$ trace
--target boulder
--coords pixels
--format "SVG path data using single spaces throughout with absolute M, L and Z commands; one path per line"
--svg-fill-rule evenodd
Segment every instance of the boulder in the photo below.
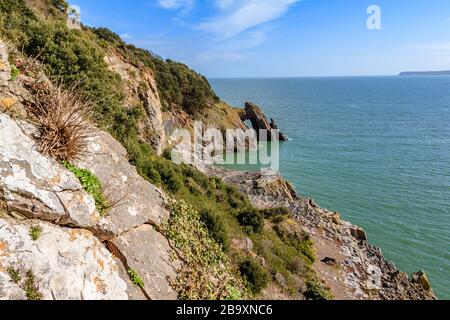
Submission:
M 350 228 L 350 232 L 353 237 L 357 240 L 362 241 L 367 241 L 368 239 L 366 232 L 361 228 L 357 227 L 352 227 L 354 228 Z
M 337 262 L 336 259 L 329 257 L 326 257 L 320 261 L 330 266 L 334 266 L 333 267 L 337 266 Z
M 27 272 L 31 271 L 34 276 L 34 285 L 38 293 L 46 300 L 128 300 L 127 284 L 120 276 L 119 270 L 123 267 L 115 261 L 113 256 L 95 236 L 87 230 L 63 228 L 39 221 L 30 221 L 20 222 L 12 220 L 0 219 L 0 299 L 26 299 L 24 284 Z M 34 241 L 29 234 L 31 226 L 42 228 L 41 236 Z M 16 271 L 18 275 L 18 283 L 13 282 L 10 273 L 11 269 Z
M 135 167 L 129 163 L 127 153 L 122 145 L 105 132 L 98 132 L 96 135 L 90 138 L 88 144 L 85 156 L 76 162 L 76 165 L 82 168 L 87 169 L 94 173 L 102 183 L 105 195 L 112 207 L 108 210 L 107 214 L 99 223 L 96 228 L 99 236 L 102 240 L 110 239 L 119 236 L 123 233 L 149 222 L 153 223 L 158 225 L 169 217 L 169 213 L 166 207 L 167 199 L 164 193 L 139 175 Z
M 412 277 L 412 282 L 418 284 L 424 288 L 425 290 L 430 291 L 431 289 L 431 285 L 429 280 L 428 277 L 425 272 L 421 271 L 418 272 L 413 274 Z
M 170 257 L 171 248 L 167 240 L 150 225 L 143 225 L 125 233 L 119 237 L 108 242 L 108 245 L 111 249 L 120 258 L 127 269 L 135 271 L 144 282 L 144 291 L 147 297 L 153 300 L 160 300 L 177 299 L 177 294 L 171 287 L 170 280 L 175 280 L 176 276 L 176 271 L 179 266 L 178 261 Z

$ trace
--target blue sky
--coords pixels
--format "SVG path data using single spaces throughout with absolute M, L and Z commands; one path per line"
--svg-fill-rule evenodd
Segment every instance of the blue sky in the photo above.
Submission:
M 182 61 L 208 77 L 281 77 L 314 76 L 381 75 L 396 74 L 401 71 L 412 70 L 450 70 L 450 0 L 219 0 L 71 0 L 71 4 L 80 6 L 83 24 L 97 27 L 106 26 L 122 36 L 128 42 L 150 50 L 166 58 Z M 365 24 L 368 18 L 367 9 L 370 5 L 378 5 L 381 10 L 381 30 L 369 30 Z

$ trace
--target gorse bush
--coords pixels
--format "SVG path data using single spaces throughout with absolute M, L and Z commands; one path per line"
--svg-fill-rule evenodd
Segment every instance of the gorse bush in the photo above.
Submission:
M 259 263 L 258 263 L 252 259 L 250 259 L 240 263 L 239 270 L 243 278 L 248 284 L 252 292 L 255 294 L 259 293 L 267 284 L 269 277 L 267 272 L 261 267 Z
M 264 219 L 262 215 L 259 210 L 252 208 L 247 208 L 249 209 L 244 209 L 240 211 L 237 217 L 238 220 L 241 225 L 245 227 L 245 230 L 249 233 L 260 233 L 262 230 L 264 226 Z
M 178 270 L 176 279 L 171 279 L 172 285 L 179 293 L 179 298 L 191 300 L 202 299 L 241 299 L 245 297 L 245 291 L 243 286 L 238 277 L 234 274 L 229 260 L 222 250 L 221 246 L 208 236 L 208 232 L 201 220 L 199 213 L 190 206 L 182 201 L 174 201 L 172 204 L 172 214 L 169 220 L 162 227 L 162 231 L 173 243 L 182 255 L 182 265 Z

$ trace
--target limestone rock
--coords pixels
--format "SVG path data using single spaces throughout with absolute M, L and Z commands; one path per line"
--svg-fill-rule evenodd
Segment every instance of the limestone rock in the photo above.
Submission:
M 257 131 L 258 136 L 258 140 L 262 139 L 259 134 L 259 130 L 268 130 L 266 140 L 270 141 L 272 139 L 271 134 L 271 130 L 279 130 L 272 118 L 270 124 L 266 117 L 261 108 L 252 103 L 247 102 L 245 105 L 245 108 L 241 114 L 242 121 L 246 121 L 249 120 L 252 124 L 253 128 Z M 281 141 L 286 141 L 289 139 L 285 135 L 280 132 L 277 138 Z
M 99 132 L 95 136 L 91 137 L 89 141 L 86 156 L 76 162 L 77 166 L 91 171 L 98 177 L 102 184 L 104 189 L 104 193 L 110 204 L 115 204 L 108 211 L 106 217 L 102 218 L 97 227 L 102 239 L 112 238 L 148 222 L 159 224 L 169 217 L 169 212 L 165 208 L 167 201 L 165 194 L 160 190 L 142 178 L 138 173 L 135 167 L 128 162 L 127 153 L 123 146 L 115 140 L 107 132 Z
M 123 261 L 127 268 L 134 270 L 140 276 L 144 283 L 144 290 L 150 299 L 155 300 L 177 299 L 177 294 L 170 286 L 169 279 L 175 279 L 178 266 L 178 262 L 171 259 L 170 255 L 171 249 L 167 240 L 150 225 L 143 225 L 125 233 L 119 237 L 110 241 L 109 244 L 113 251 L 120 252 Z
M 107 57 L 105 57 L 105 61 L 109 66 L 111 70 L 119 74 L 125 84 L 126 103 L 127 107 L 134 107 L 140 103 L 144 108 L 146 115 L 139 127 L 140 136 L 152 146 L 158 154 L 161 154 L 165 143 L 165 132 L 163 124 L 161 100 L 160 102 L 156 81 L 151 70 L 143 66 L 137 67 L 127 62 L 118 54 L 114 53 Z
M 424 289 L 428 291 L 431 290 L 431 285 L 427 276 L 423 271 L 419 271 L 419 272 L 413 274 L 412 278 L 412 282 L 421 285 Z
M 35 277 L 35 285 L 44 300 L 79 300 L 83 299 L 104 300 L 110 299 L 119 300 L 124 300 L 128 299 L 126 282 L 119 275 L 119 270 L 121 266 L 117 264 L 108 250 L 94 236 L 90 231 L 62 228 L 42 222 L 22 222 L 0 219 L 0 299 L 24 299 L 23 282 L 26 274 L 30 269 Z M 34 242 L 29 235 L 30 227 L 37 225 L 42 229 L 42 235 Z M 18 284 L 13 283 L 7 271 L 8 268 L 13 268 L 19 272 L 20 280 Z
M 5 114 L 0 114 L 0 189 L 10 207 L 16 211 L 30 218 L 37 218 L 61 224 L 87 228 L 95 226 L 99 219 L 99 215 L 95 208 L 95 203 L 91 196 L 84 192 L 76 177 L 66 170 L 55 161 L 37 152 L 35 148 L 35 143 L 11 117 Z
M 0 85 L 2 85 L 8 81 L 11 77 L 11 68 L 8 62 L 8 53 L 4 44 L 0 41 Z
M 351 228 L 350 231 L 351 235 L 356 239 L 362 241 L 366 241 L 368 240 L 366 232 L 362 229 L 358 227 L 354 227 L 356 228 Z

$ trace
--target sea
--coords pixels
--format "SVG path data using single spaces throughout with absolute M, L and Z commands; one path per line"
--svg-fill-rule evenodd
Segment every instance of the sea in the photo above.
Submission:
M 209 79 L 219 98 L 236 107 L 243 107 L 245 102 L 249 101 L 261 106 L 268 117 L 274 118 L 281 131 L 289 137 L 289 141 L 280 144 L 280 170 L 283 176 L 293 184 L 300 195 L 314 198 L 319 205 L 334 211 L 339 211 L 344 219 L 362 227 L 367 231 L 370 242 L 381 248 L 385 256 L 403 271 L 410 273 L 422 270 L 428 274 L 435 292 L 439 299 L 450 299 L 450 76 L 387 76 L 383 77 L 326 77 L 304 78 L 226 79 Z M 255 166 L 236 165 L 233 169 L 254 170 Z

